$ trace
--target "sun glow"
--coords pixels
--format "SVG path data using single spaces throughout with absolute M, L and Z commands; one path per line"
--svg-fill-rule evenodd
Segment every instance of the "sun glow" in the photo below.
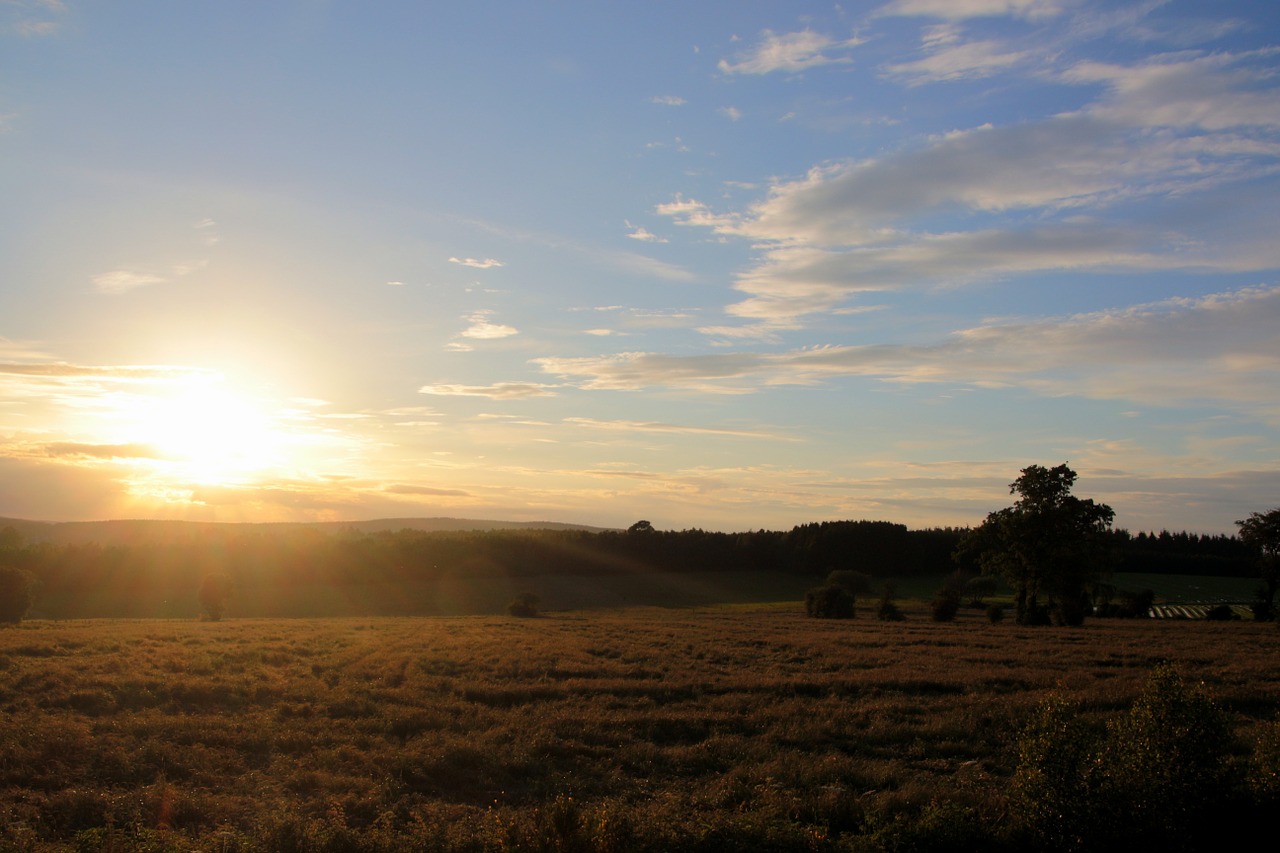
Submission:
M 236 485 L 260 480 L 291 466 L 295 443 L 280 415 L 271 415 L 267 408 L 246 395 L 241 395 L 211 382 L 199 382 L 131 403 L 127 414 L 132 440 L 148 446 L 156 453 L 156 468 L 169 478 L 205 485 Z

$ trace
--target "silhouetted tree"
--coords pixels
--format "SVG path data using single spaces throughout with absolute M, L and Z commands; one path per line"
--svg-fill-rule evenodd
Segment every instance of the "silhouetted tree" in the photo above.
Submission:
M 536 594 L 525 592 L 520 594 L 507 606 L 508 614 L 515 617 L 530 618 L 540 615 L 538 607 L 540 600 Z
M 1051 613 L 1061 624 L 1080 624 L 1087 606 L 1086 585 L 1106 568 L 1108 532 L 1115 514 L 1109 506 L 1070 495 L 1077 474 L 1064 463 L 1051 469 L 1035 465 L 1025 468 L 1009 490 L 1021 498 L 1012 506 L 989 514 L 983 524 L 966 536 L 957 549 L 957 561 L 976 560 L 985 574 L 1001 574 L 1014 589 L 1017 618 L 1020 624 L 1047 624 Z
M 25 617 L 34 601 L 36 581 L 32 574 L 24 570 L 9 566 L 0 567 L 0 623 L 19 623 Z
M 231 584 L 230 577 L 224 572 L 210 572 L 204 576 L 199 591 L 199 599 L 202 611 L 202 617 L 208 621 L 219 621 L 225 613 L 227 602 L 230 596 Z
M 1254 512 L 1246 519 L 1235 522 L 1240 527 L 1240 538 L 1253 549 L 1258 561 L 1260 576 L 1263 584 L 1258 591 L 1259 602 L 1255 609 L 1255 618 L 1274 619 L 1274 601 L 1280 581 L 1280 507 L 1265 513 Z
M 981 608 L 986 607 L 984 599 L 996 592 L 998 582 L 994 577 L 986 576 L 977 576 L 966 579 L 963 589 L 963 593 L 968 599 L 968 607 Z
M 806 594 L 805 604 L 807 616 L 817 618 L 844 619 L 855 617 L 855 600 L 853 592 L 841 585 L 832 583 L 825 586 L 809 590 Z
M 883 584 L 882 592 L 877 611 L 877 618 L 882 621 L 901 621 L 905 620 L 905 615 L 895 602 L 896 592 L 896 586 L 891 582 L 887 581 Z

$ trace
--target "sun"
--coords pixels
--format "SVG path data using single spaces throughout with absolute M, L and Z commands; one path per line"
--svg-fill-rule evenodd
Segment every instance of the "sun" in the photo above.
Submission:
M 137 439 L 154 450 L 159 464 L 165 468 L 170 477 L 204 485 L 235 485 L 257 480 L 286 465 L 290 452 L 289 436 L 279 419 L 252 398 L 209 383 L 200 383 L 152 397 L 137 406 L 133 414 Z

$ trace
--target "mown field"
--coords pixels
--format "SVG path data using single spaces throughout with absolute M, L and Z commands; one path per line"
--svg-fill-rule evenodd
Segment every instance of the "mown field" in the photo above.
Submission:
M 554 613 L 533 619 L 495 617 L 189 621 L 32 621 L 0 631 L 0 850 L 743 850 L 912 849 L 901 828 L 960 813 L 990 829 L 1011 821 L 1009 783 L 1017 763 L 1016 735 L 1051 694 L 1080 701 L 1089 718 L 1105 719 L 1128 709 L 1159 662 L 1174 661 L 1191 682 L 1201 681 L 1232 721 L 1242 762 L 1257 739 L 1275 731 L 1280 699 L 1280 632 L 1271 624 L 1093 620 L 1077 630 L 990 625 L 979 612 L 965 610 L 956 624 L 931 623 L 923 605 L 908 605 L 905 623 L 875 622 L 866 608 L 852 621 L 807 620 L 798 606 L 753 606 L 680 610 L 648 608 Z

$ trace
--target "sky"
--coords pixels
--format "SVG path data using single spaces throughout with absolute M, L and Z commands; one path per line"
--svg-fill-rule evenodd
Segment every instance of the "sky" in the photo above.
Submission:
M 1009 485 L 1028 466 L 1068 463 L 1079 475 L 1075 494 L 1111 504 L 1119 528 L 1230 533 L 1236 520 L 1280 504 L 1280 4 L 1262 0 L 878 0 L 874 2 L 466 2 L 0 0 L 0 516 L 58 521 L 121 518 L 266 521 L 434 516 L 745 531 L 840 519 L 887 519 L 913 528 L 974 525 L 1010 502 Z

